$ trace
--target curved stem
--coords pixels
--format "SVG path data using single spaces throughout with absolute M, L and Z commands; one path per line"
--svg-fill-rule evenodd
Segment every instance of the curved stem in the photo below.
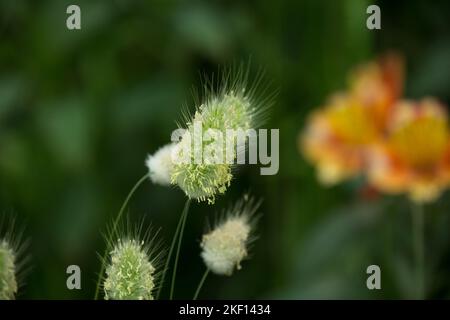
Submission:
M 149 176 L 148 172 L 147 174 L 142 177 L 133 187 L 130 191 L 128 195 L 123 203 L 117 216 L 113 223 L 113 224 L 111 232 L 111 237 L 112 235 L 113 237 L 117 230 L 118 225 L 123 214 L 131 198 L 138 188 Z M 105 268 L 105 262 L 109 249 L 107 244 L 104 253 L 102 257 L 102 263 L 100 271 L 97 282 L 94 300 L 98 299 L 99 292 L 101 280 L 102 279 Z
M 210 271 L 207 267 L 201 279 L 194 295 L 193 300 L 197 300 L 197 298 L 201 289 L 202 288 L 205 281 Z
M 175 256 L 175 260 L 173 269 L 171 286 L 170 293 L 170 300 L 172 300 L 173 296 L 176 278 L 177 269 L 179 257 L 181 246 L 183 235 L 187 218 L 190 204 L 191 200 L 189 198 L 186 202 L 185 207 L 184 207 L 181 219 L 181 224 L 180 233 L 178 238 L 178 242 L 177 251 Z
M 171 244 L 168 255 L 166 259 L 165 265 L 163 271 L 159 287 L 156 297 L 156 300 L 159 300 L 163 286 L 164 281 L 165 281 L 166 274 L 168 270 L 170 262 L 178 235 L 180 231 L 183 222 L 184 210 L 180 216 Z
M 424 210 L 423 205 L 419 204 L 414 204 L 412 215 L 413 223 L 414 251 L 415 260 L 416 268 L 416 285 L 417 289 L 416 294 L 416 299 L 425 299 L 425 260 L 424 237 Z

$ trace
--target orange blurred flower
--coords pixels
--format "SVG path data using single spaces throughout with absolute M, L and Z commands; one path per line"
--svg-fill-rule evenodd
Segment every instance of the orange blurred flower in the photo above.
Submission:
M 411 199 L 416 202 L 428 202 L 436 199 L 450 183 L 450 135 L 446 111 L 439 103 L 431 99 L 425 99 L 418 103 L 408 102 L 398 102 L 389 124 L 386 139 L 371 148 L 368 165 L 368 176 L 371 183 L 381 191 L 389 193 L 408 193 Z
M 392 107 L 402 91 L 403 73 L 402 59 L 395 55 L 388 55 L 379 60 L 360 67 L 351 74 L 349 91 L 332 97 L 326 106 L 314 112 L 310 117 L 305 131 L 300 138 L 300 147 L 307 158 L 316 165 L 319 179 L 324 184 L 331 185 L 359 174 L 364 167 L 366 150 L 367 146 L 376 142 L 383 136 L 387 119 L 392 111 Z
M 392 110 L 392 107 L 401 96 L 403 91 L 404 75 L 404 66 L 403 59 L 397 54 L 391 53 L 382 57 L 376 62 L 371 62 L 354 70 L 350 77 L 350 92 L 364 107 L 370 110 L 371 121 L 380 129 L 383 130 Z

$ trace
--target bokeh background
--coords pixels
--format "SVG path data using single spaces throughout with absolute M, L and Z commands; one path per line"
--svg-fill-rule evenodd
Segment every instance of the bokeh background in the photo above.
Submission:
M 198 204 L 192 205 L 185 236 L 175 298 L 191 298 L 204 269 L 199 253 L 199 244 L 206 220 L 248 190 L 265 201 L 251 260 L 244 262 L 243 269 L 231 277 L 210 276 L 201 294 L 201 298 L 411 298 L 414 290 L 411 250 L 411 227 L 408 202 L 401 197 L 392 198 L 368 197 L 362 192 L 363 182 L 357 181 L 327 189 L 318 184 L 312 166 L 306 162 L 298 151 L 297 138 L 309 111 L 323 102 L 329 93 L 345 86 L 348 70 L 392 48 L 401 52 L 407 60 L 406 97 L 435 96 L 448 105 L 450 101 L 450 3 L 446 1 L 376 1 L 354 0 L 330 1 L 305 0 L 301 1 L 150 1 L 136 0 L 62 1 L 0 0 L 0 209 L 6 215 L 14 215 L 32 240 L 29 250 L 33 268 L 27 277 L 19 299 L 89 299 L 93 297 L 96 277 L 100 264 L 97 254 L 105 248 L 101 233 L 116 214 L 131 187 L 146 172 L 145 157 L 167 142 L 181 115 L 181 106 L 192 102 L 190 88 L 200 86 L 200 73 L 211 74 L 220 66 L 251 59 L 254 70 L 262 66 L 279 93 L 266 128 L 280 128 L 280 172 L 274 176 L 260 176 L 258 166 L 242 166 L 229 191 L 212 206 Z M 427 252 L 428 298 L 450 298 L 450 199 L 446 193 L 440 200 L 426 208 Z M 185 200 L 181 190 L 156 186 L 148 182 L 135 195 L 129 209 L 130 220 L 138 220 L 143 216 L 161 231 L 162 238 L 168 246 Z M 382 30 L 366 30 L 366 7 L 374 2 L 382 8 Z M 82 30 L 69 32 L 65 25 L 68 4 L 79 4 L 82 14 Z M 377 263 L 382 269 L 382 290 L 369 291 L 366 287 L 366 267 Z M 78 264 L 82 271 L 82 290 L 69 291 L 66 287 L 66 266 Z

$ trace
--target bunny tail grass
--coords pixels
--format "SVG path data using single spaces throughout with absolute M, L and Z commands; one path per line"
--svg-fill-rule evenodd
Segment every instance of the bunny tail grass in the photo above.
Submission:
M 114 222 L 111 230 L 111 234 L 114 235 L 117 233 L 117 228 L 125 210 L 131 198 L 136 191 L 139 187 L 145 180 L 149 178 L 149 173 L 147 173 L 136 183 L 130 191 L 128 195 L 123 203 L 119 212 Z M 97 300 L 99 293 L 101 284 L 101 280 L 103 276 L 106 267 L 105 263 L 107 255 L 111 248 L 107 245 L 102 256 L 102 262 L 100 271 L 98 277 L 94 299 Z

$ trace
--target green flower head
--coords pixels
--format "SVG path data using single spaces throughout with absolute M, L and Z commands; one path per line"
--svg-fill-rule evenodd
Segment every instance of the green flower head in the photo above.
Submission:
M 16 278 L 16 257 L 13 249 L 6 240 L 0 240 L 0 300 L 10 300 L 14 299 L 18 289 L 18 286 Z
M 131 239 L 119 239 L 110 253 L 110 262 L 106 269 L 106 277 L 104 284 L 105 299 L 122 300 L 153 300 L 152 292 L 155 286 L 155 281 L 154 276 L 155 272 L 155 268 L 151 261 L 147 250 L 143 241 Z
M 207 86 L 204 93 L 205 99 L 191 118 L 186 121 L 186 131 L 178 144 L 178 158 L 183 159 L 175 162 L 171 177 L 171 183 L 179 186 L 189 198 L 214 203 L 216 195 L 224 193 L 229 186 L 233 176 L 232 171 L 238 152 L 238 146 L 233 150 L 230 156 L 225 149 L 227 139 L 236 142 L 236 131 L 246 132 L 251 129 L 256 129 L 261 123 L 264 112 L 272 102 L 271 96 L 260 99 L 255 93 L 260 89 L 261 75 L 259 75 L 255 85 L 249 88 L 247 83 L 248 71 L 241 67 L 236 70 L 225 73 L 219 82 L 220 90 L 214 90 L 215 86 L 211 84 Z M 211 154 L 213 159 L 222 159 L 222 161 L 208 161 L 208 157 L 204 158 L 205 152 L 210 149 L 215 149 Z M 211 131 L 215 134 L 214 139 L 204 139 L 208 135 L 212 135 Z M 221 136 L 222 142 L 218 144 L 217 134 Z M 198 152 L 201 154 L 199 159 Z
M 0 300 L 14 300 L 21 286 L 22 280 L 27 272 L 29 264 L 29 257 L 26 253 L 26 250 L 29 244 L 28 240 L 23 241 L 23 237 L 24 229 L 16 227 L 14 218 L 6 217 L 0 217 Z

